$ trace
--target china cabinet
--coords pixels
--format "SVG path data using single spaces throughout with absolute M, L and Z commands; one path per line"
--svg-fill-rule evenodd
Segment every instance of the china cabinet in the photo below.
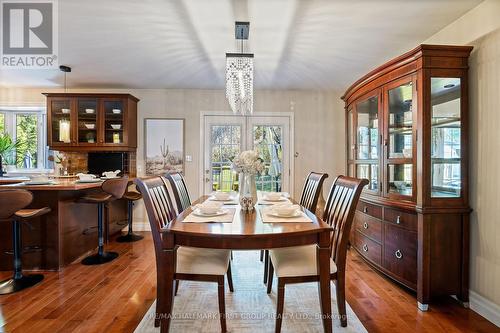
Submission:
M 128 94 L 94 94 L 72 93 L 46 93 L 47 99 L 47 110 L 48 120 L 47 141 L 50 149 L 65 151 L 136 151 L 137 145 L 137 98 Z
M 470 210 L 468 196 L 468 91 L 467 83 L 468 57 L 473 47 L 465 46 L 449 46 L 421 45 L 411 51 L 390 61 L 364 76 L 353 84 L 342 97 L 346 104 L 347 168 L 349 176 L 368 179 L 370 183 L 365 189 L 357 209 L 351 235 L 351 244 L 367 262 L 393 279 L 417 292 L 418 307 L 422 310 L 426 310 L 430 301 L 439 295 L 456 295 L 458 299 L 466 304 L 468 300 L 469 248 L 469 218 Z

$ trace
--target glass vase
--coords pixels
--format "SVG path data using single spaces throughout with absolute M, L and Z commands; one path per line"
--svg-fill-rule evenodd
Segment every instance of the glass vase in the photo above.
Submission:
M 240 203 L 242 210 L 247 211 L 252 211 L 257 203 L 256 178 L 256 174 L 243 173 L 239 173 L 239 197 Z

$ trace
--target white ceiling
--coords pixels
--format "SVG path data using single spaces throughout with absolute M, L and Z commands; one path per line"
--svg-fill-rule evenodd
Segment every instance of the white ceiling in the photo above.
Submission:
M 122 0 L 59 0 L 59 63 L 71 66 L 74 71 L 68 75 L 68 87 L 141 88 L 224 88 L 225 53 L 237 50 L 234 38 L 234 20 L 250 20 L 250 37 L 247 50 L 255 54 L 255 88 L 260 89 L 330 89 L 343 90 L 359 77 L 380 64 L 414 47 L 477 5 L 481 0 L 272 0 L 152 0 L 144 1 Z M 53 87 L 62 85 L 62 74 L 57 70 L 0 70 L 0 86 Z

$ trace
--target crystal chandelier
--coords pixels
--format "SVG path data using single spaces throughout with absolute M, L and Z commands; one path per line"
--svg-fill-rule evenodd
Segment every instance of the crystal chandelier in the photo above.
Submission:
M 253 113 L 253 59 L 254 55 L 249 53 L 243 53 L 243 41 L 248 39 L 249 29 L 249 22 L 236 22 L 235 34 L 236 40 L 241 40 L 241 53 L 226 53 L 226 97 L 234 114 L 240 113 L 244 115 Z

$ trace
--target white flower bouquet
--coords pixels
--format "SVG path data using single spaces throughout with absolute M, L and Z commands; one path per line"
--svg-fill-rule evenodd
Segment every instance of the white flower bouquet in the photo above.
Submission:
M 259 156 L 257 152 L 252 150 L 247 150 L 249 151 L 244 151 L 239 154 L 233 161 L 232 166 L 233 170 L 239 173 L 254 174 L 263 173 L 265 166 L 263 160 Z

